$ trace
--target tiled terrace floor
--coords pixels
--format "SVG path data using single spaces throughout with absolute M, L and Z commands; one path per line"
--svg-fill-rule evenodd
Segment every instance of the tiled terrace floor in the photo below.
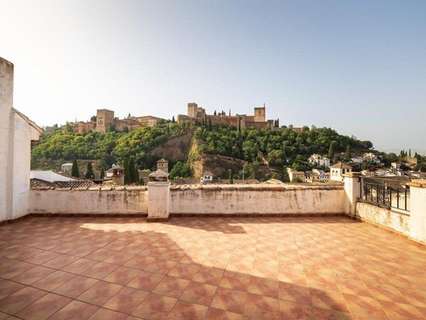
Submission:
M 168 223 L 146 223 L 143 218 L 68 218 L 30 217 L 15 223 L 0 226 L 0 319 L 113 319 L 316 319 L 426 319 L 426 250 L 403 238 L 370 225 L 342 218 L 174 218 Z

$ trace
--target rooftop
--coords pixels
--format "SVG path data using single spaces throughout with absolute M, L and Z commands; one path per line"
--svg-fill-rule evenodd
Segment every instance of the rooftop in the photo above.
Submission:
M 29 216 L 12 223 L 0 225 L 0 320 L 11 314 L 23 319 L 253 319 L 423 319 L 426 312 L 426 278 L 423 273 L 426 262 L 426 249 L 415 243 L 379 228 L 343 217 L 252 218 L 172 218 L 168 223 L 146 223 L 145 218 L 33 217 Z

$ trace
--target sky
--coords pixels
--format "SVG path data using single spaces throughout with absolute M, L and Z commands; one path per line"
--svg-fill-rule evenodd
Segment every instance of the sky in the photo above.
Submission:
M 282 125 L 331 127 L 342 133 L 373 142 L 377 149 L 391 151 L 411 148 L 426 154 L 426 1 L 420 0 L 332 0 L 257 1 L 247 0 L 170 0 L 134 0 L 40 0 L 36 1 L 0 0 L 0 56 L 15 64 L 15 85 L 14 106 L 42 126 L 78 120 L 87 120 L 100 108 L 108 108 L 116 111 L 117 116 L 137 115 L 153 115 L 167 118 L 186 113 L 187 102 L 196 102 L 210 112 L 231 109 L 232 113 L 251 114 L 254 106 L 266 104 L 268 119 L 279 118 Z

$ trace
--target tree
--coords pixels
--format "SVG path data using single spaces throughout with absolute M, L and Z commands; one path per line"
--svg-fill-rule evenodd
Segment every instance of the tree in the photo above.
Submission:
M 332 161 L 333 161 L 335 153 L 336 146 L 337 142 L 336 141 L 332 141 L 330 144 L 328 154 L 328 158 Z
M 351 154 L 351 146 L 349 145 L 347 145 L 345 153 L 345 159 L 346 161 L 350 161 L 352 157 Z
M 131 159 L 126 159 L 124 162 L 124 171 L 125 177 L 124 175 L 125 184 L 139 183 L 139 177 L 138 172 L 135 166 L 135 163 L 133 158 L 129 158 Z
M 100 178 L 102 181 L 105 177 L 105 172 L 104 168 L 101 168 L 100 174 Z
M 233 175 L 232 169 L 229 169 L 228 172 L 229 178 L 229 182 L 230 184 L 234 184 Z
M 172 123 L 175 123 L 175 118 L 176 117 L 172 116 Z
M 86 179 L 94 179 L 95 177 L 93 170 L 92 163 L 90 162 L 88 162 L 87 165 L 85 176 Z
M 71 176 L 78 178 L 80 177 L 80 176 L 77 160 L 73 160 L 71 172 Z
M 190 177 L 192 173 L 190 168 L 188 164 L 180 161 L 177 161 L 175 165 L 173 167 L 170 172 L 170 178 L 173 179 L 180 177 L 180 178 L 189 177 Z

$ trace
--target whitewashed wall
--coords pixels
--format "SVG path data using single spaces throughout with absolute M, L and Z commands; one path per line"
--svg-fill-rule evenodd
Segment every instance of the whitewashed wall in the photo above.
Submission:
M 280 187 L 256 185 L 251 187 L 205 186 L 188 189 L 184 188 L 173 188 L 170 192 L 170 213 L 175 214 L 280 214 L 343 214 L 345 209 L 345 195 L 342 186 L 330 187 L 290 187 L 286 188 Z M 71 214 L 144 214 L 148 212 L 148 194 L 145 188 L 131 190 L 94 191 L 90 190 L 31 190 L 30 213 Z
M 0 221 L 6 220 L 8 217 L 11 218 L 12 203 L 13 199 L 12 186 L 12 180 L 11 163 L 13 162 L 12 147 L 11 143 L 12 139 L 12 122 L 13 88 L 13 64 L 1 58 L 0 59 Z
M 346 209 L 346 197 L 342 186 L 286 186 L 264 185 L 223 185 L 219 186 L 211 185 L 206 186 L 171 189 L 171 202 L 170 212 L 175 215 L 184 214 L 195 214 L 199 215 L 208 214 L 299 214 L 344 214 Z
M 405 212 L 383 208 L 378 206 L 361 202 L 356 203 L 356 217 L 364 221 L 378 225 L 397 232 L 401 233 L 405 235 L 410 236 L 410 217 L 409 212 Z
M 54 214 L 147 214 L 148 210 L 148 203 L 147 192 L 145 188 L 131 190 L 113 190 L 109 191 L 105 190 L 100 191 L 88 190 L 31 190 L 29 213 Z

